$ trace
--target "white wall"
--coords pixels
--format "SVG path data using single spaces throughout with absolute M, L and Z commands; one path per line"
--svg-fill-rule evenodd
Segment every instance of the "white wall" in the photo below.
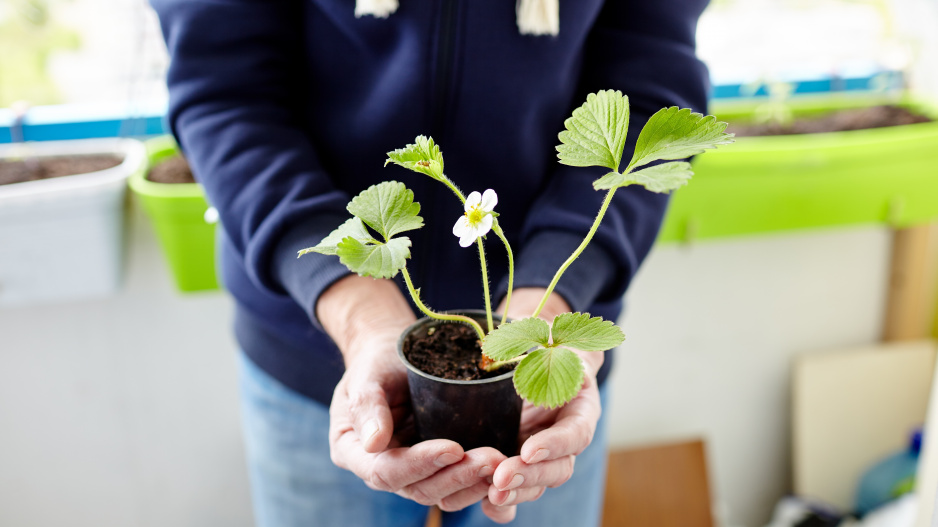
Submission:
M 705 437 L 716 512 L 724 527 L 756 527 L 767 523 L 775 501 L 790 489 L 789 375 L 793 357 L 797 354 L 878 341 L 880 336 L 888 274 L 889 232 L 873 227 L 814 231 L 700 243 L 689 246 L 666 245 L 655 248 L 629 292 L 623 322 L 627 339 L 619 351 L 613 376 L 612 443 L 615 448 L 692 437 Z
M 229 331 L 231 303 L 221 292 L 183 297 L 174 292 L 149 225 L 136 209 L 131 215 L 126 279 L 122 291 L 111 298 L 60 305 L 0 310 L 0 525 L 12 527 L 179 527 L 246 526 L 252 524 L 238 418 L 236 376 L 236 348 Z
M 249 500 L 238 424 L 235 370 L 236 349 L 229 332 L 230 302 L 220 293 L 181 296 L 175 293 L 147 222 L 136 209 L 131 215 L 128 273 L 122 292 L 110 298 L 64 305 L 0 310 L 0 525 L 45 527 L 242 526 L 250 524 Z M 654 251 L 630 292 L 625 326 L 627 337 L 614 372 L 615 402 L 611 409 L 613 445 L 624 446 L 696 436 L 706 437 L 714 492 L 727 527 L 756 527 L 767 521 L 773 502 L 789 488 L 788 377 L 791 357 L 798 353 L 878 340 L 887 272 L 888 234 L 883 228 L 833 230 L 662 247 Z

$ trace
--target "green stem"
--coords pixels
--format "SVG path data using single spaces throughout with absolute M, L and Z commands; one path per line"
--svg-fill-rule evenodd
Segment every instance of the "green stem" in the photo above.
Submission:
M 505 305 L 500 324 L 504 324 L 506 320 L 511 298 L 513 287 L 513 279 L 514 271 L 513 254 L 510 245 L 505 236 L 496 219 L 493 230 L 503 243 L 507 252 L 509 270 L 508 279 L 508 286 L 505 301 Z
M 608 191 L 607 195 L 590 229 L 585 238 L 569 258 L 563 263 L 554 276 L 545 293 L 540 303 L 534 312 L 530 317 L 537 317 L 545 306 L 547 301 L 561 277 L 566 270 L 580 255 L 589 243 L 597 230 L 610 204 L 616 190 L 615 188 Z
M 441 181 L 449 188 L 455 193 L 462 203 L 465 203 L 466 199 L 462 193 L 449 178 L 443 175 Z
M 477 243 L 479 248 L 484 294 L 485 305 L 488 329 L 489 333 L 494 330 L 493 318 L 492 313 L 486 262 L 483 244 L 481 236 L 477 238 Z
M 429 317 L 440 320 L 466 323 L 472 326 L 479 336 L 482 341 L 485 337 L 485 333 L 482 327 L 473 319 L 467 316 L 438 313 L 431 310 L 420 300 L 419 291 L 415 289 L 409 273 L 405 266 L 401 270 L 410 294 L 416 305 L 423 313 Z
M 494 362 L 484 368 L 487 371 L 493 371 L 503 366 L 510 364 L 517 363 L 523 360 L 528 354 L 524 354 L 517 357 L 510 359 L 502 361 Z

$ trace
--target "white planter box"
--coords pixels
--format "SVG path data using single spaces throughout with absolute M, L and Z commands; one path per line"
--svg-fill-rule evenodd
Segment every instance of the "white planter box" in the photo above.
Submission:
M 27 154 L 40 158 L 75 155 L 112 154 L 124 157 L 124 161 L 116 167 L 91 173 L 0 186 L 0 307 L 98 297 L 117 291 L 121 280 L 126 179 L 137 170 L 143 170 L 146 158 L 143 143 L 128 139 L 91 139 L 83 140 L 0 145 L 0 160 Z

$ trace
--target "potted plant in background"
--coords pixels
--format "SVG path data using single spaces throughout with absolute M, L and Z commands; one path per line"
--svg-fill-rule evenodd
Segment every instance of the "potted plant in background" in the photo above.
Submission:
M 516 452 L 522 398 L 538 406 L 559 407 L 573 398 L 582 386 L 584 371 L 580 357 L 568 348 L 584 351 L 603 351 L 619 345 L 625 337 L 612 322 L 584 313 L 559 314 L 551 323 L 537 317 L 566 268 L 583 252 L 595 233 L 618 187 L 641 185 L 654 192 L 668 192 L 685 184 L 692 175 L 689 162 L 677 161 L 732 141 L 732 135 L 724 133 L 726 124 L 683 108 L 665 108 L 651 117 L 641 132 L 632 158 L 623 172 L 618 172 L 629 123 L 628 99 L 616 90 L 590 94 L 586 102 L 567 119 L 558 150 L 561 163 L 580 167 L 599 166 L 612 171 L 593 182 L 594 189 L 607 192 L 590 232 L 554 276 L 538 308 L 529 317 L 508 322 L 503 314 L 497 326 L 492 312 L 483 237 L 493 231 L 508 252 L 509 272 L 506 306 L 510 303 L 513 278 L 513 255 L 494 211 L 498 195 L 491 189 L 466 195 L 444 174 L 443 155 L 432 139 L 419 135 L 414 144 L 389 153 L 387 161 L 428 176 L 447 186 L 463 205 L 453 230 L 462 247 L 477 245 L 482 273 L 485 311 L 441 314 L 424 305 L 407 269 L 411 240 L 400 234 L 423 227 L 419 204 L 413 201 L 414 194 L 400 182 L 388 181 L 372 186 L 351 200 L 347 208 L 353 216 L 313 248 L 301 250 L 299 256 L 312 252 L 338 256 L 350 270 L 364 276 L 389 279 L 401 273 L 414 304 L 427 316 L 407 329 L 399 341 L 398 354 L 406 366 L 418 439 L 445 438 L 455 440 L 467 449 L 488 445 L 510 456 Z
M 201 185 L 195 182 L 187 162 L 181 155 L 175 142 L 171 136 L 162 136 L 146 142 L 150 168 L 130 178 L 130 187 L 140 200 L 151 220 L 179 290 L 185 292 L 213 290 L 218 288 L 215 261 L 215 224 L 217 219 L 207 202 Z
M 128 139 L 89 139 L 83 140 L 9 144 L 0 146 L 0 305 L 9 306 L 103 296 L 119 289 L 122 272 L 126 181 L 130 174 L 142 172 L 145 166 L 145 152 L 141 142 Z
M 734 148 L 694 159 L 695 185 L 675 193 L 660 238 L 668 241 L 689 240 L 805 228 L 883 222 L 899 228 L 927 221 L 932 215 L 934 201 L 923 189 L 935 189 L 934 167 L 938 161 L 938 123 L 930 118 L 938 114 L 926 104 L 882 95 L 831 95 L 788 99 L 784 102 L 790 122 L 757 122 L 765 106 L 751 101 L 721 103 L 713 112 L 741 136 Z

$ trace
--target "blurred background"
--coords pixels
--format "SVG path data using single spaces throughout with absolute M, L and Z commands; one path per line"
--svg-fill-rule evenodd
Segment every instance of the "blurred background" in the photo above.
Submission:
M 938 402 L 931 392 L 935 355 L 938 253 L 938 98 L 938 0 L 713 0 L 698 26 L 699 55 L 711 68 L 713 112 L 750 137 L 697 160 L 695 182 L 676 194 L 659 242 L 630 288 L 623 324 L 627 336 L 614 370 L 607 526 L 721 527 L 875 525 L 847 514 L 887 503 L 878 526 L 930 526 L 938 473 L 938 432 L 928 434 Z M 5 182 L 0 170 L 0 526 L 246 526 L 252 523 L 237 410 L 236 349 L 230 330 L 231 301 L 217 287 L 212 253 L 213 217 L 199 189 L 177 165 L 164 183 L 146 175 L 161 162 L 174 162 L 175 147 L 163 128 L 167 56 L 155 15 L 144 0 L 0 0 L 0 158 L 11 160 L 68 154 L 113 156 L 118 164 L 90 183 Z

